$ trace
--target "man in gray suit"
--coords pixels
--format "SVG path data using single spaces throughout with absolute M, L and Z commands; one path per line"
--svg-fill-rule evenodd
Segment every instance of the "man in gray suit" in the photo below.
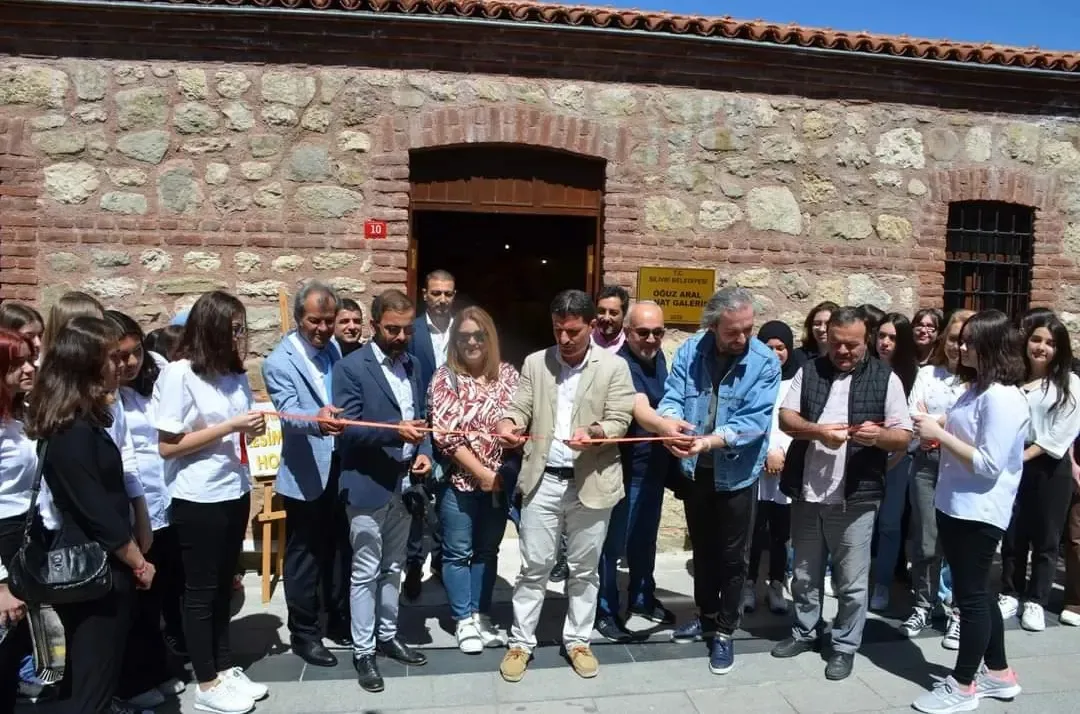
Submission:
M 327 637 L 347 647 L 350 643 L 348 576 L 350 549 L 344 508 L 339 498 L 339 461 L 334 439 L 342 431 L 339 424 L 282 418 L 282 460 L 274 489 L 283 497 L 286 514 L 285 592 L 292 648 L 296 654 L 312 665 L 332 667 L 338 659 L 323 645 L 319 622 L 321 598 L 327 614 Z M 287 334 L 263 363 L 262 370 L 267 391 L 277 411 L 320 418 L 335 418 L 341 411 L 332 405 L 332 367 L 340 358 L 340 351 L 332 339 L 338 298 L 330 287 L 312 280 L 297 293 L 294 303 L 295 330 Z

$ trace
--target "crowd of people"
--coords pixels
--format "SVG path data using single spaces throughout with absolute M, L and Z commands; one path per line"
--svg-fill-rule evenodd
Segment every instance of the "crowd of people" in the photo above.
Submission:
M 913 702 L 917 710 L 938 714 L 974 710 L 980 698 L 1013 699 L 1021 689 L 1006 657 L 1002 622 L 1017 615 L 1024 629 L 1042 632 L 1064 534 L 1067 573 L 1061 623 L 1080 626 L 1080 470 L 1074 445 L 1080 432 L 1080 390 L 1067 329 L 1053 312 L 1039 308 L 1011 318 L 995 310 L 920 310 L 913 316 L 823 302 L 808 312 L 798 347 L 791 327 L 776 320 L 757 326 L 751 294 L 740 288 L 722 288 L 704 305 L 701 329 L 666 357 L 664 310 L 617 287 L 558 293 L 550 307 L 555 346 L 532 353 L 519 368 L 502 360 L 497 326 L 481 305 L 455 309 L 456 280 L 442 269 L 425 276 L 422 310 L 403 292 L 388 289 L 375 297 L 369 312 L 318 281 L 305 282 L 293 302 L 294 327 L 262 363 L 263 381 L 283 429 L 277 488 L 286 512 L 285 594 L 292 651 L 315 667 L 338 663 L 328 643 L 348 649 L 363 690 L 383 691 L 380 657 L 422 667 L 427 657 L 398 636 L 399 598 L 415 600 L 425 586 L 424 563 L 446 592 L 461 652 L 506 647 L 499 674 L 510 683 L 524 678 L 531 660 L 548 583 L 565 579 L 568 604 L 561 644 L 573 671 L 588 679 L 600 671 L 591 639 L 631 642 L 630 615 L 673 628 L 674 642 L 704 643 L 709 670 L 721 676 L 736 666 L 734 632 L 762 598 L 771 613 L 791 616 L 791 634 L 771 650 L 779 659 L 827 650 L 826 679 L 849 677 L 869 611 L 889 611 L 901 582 L 913 592 L 913 608 L 898 629 L 912 638 L 944 619 L 942 646 L 958 651 L 953 673 Z M 64 295 L 43 319 L 31 306 L 8 301 L 0 307 L 0 558 L 9 568 L 21 550 L 25 523 L 42 543 L 97 543 L 111 554 L 112 586 L 104 597 L 54 606 L 67 644 L 60 693 L 74 713 L 123 712 L 152 708 L 185 688 L 170 667 L 170 652 L 191 662 L 197 709 L 218 714 L 245 714 L 270 692 L 232 663 L 229 639 L 230 598 L 250 511 L 247 441 L 267 428 L 248 385 L 246 308 L 227 292 L 210 292 L 167 326 L 145 335 L 137 321 L 79 292 Z M 664 495 L 683 500 L 693 560 L 695 615 L 682 623 L 658 598 L 653 574 Z M 9 632 L 0 644 L 0 708 L 13 704 L 21 680 L 32 679 L 30 620 L 49 613 L 0 585 L 0 619 Z M 512 622 L 496 622 L 491 609 L 498 553 L 508 520 L 517 529 L 522 566 L 514 586 Z M 838 598 L 838 612 L 826 637 L 821 605 L 828 594 Z M 999 588 L 990 582 L 998 547 L 1003 564 Z M 630 571 L 625 601 L 619 590 L 618 563 Z

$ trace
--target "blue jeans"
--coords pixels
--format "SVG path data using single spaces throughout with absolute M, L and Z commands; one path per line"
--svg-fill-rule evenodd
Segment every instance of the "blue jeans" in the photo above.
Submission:
M 940 574 L 938 588 L 938 592 L 939 602 L 944 603 L 952 603 L 952 580 L 951 569 L 947 561 L 943 558 L 941 562 Z
M 629 571 L 628 603 L 630 607 L 647 607 L 655 601 L 656 584 L 654 578 L 657 540 L 664 494 L 664 481 L 654 476 L 632 476 L 629 482 L 626 495 L 612 510 L 607 533 L 599 564 L 600 583 L 597 618 L 616 616 L 619 611 L 618 575 L 616 565 L 621 552 L 625 552 Z
M 497 557 L 507 518 L 505 502 L 491 493 L 479 491 L 465 492 L 448 485 L 440 502 L 440 516 L 442 532 L 442 563 L 443 583 L 447 593 L 451 611 L 455 620 L 464 620 L 476 613 L 489 614 L 493 590 L 497 574 Z
M 889 587 L 893 580 L 897 560 L 903 547 L 902 538 L 902 520 L 913 475 L 912 468 L 912 458 L 907 454 L 896 466 L 888 471 L 885 478 L 885 493 L 878 515 L 878 543 L 873 582 L 877 585 Z

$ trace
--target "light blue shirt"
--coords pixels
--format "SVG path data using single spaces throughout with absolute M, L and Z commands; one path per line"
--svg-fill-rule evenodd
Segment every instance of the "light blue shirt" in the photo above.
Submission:
M 371 344 L 373 353 L 382 370 L 400 409 L 402 420 L 415 420 L 415 407 L 411 382 L 405 368 L 408 357 L 404 351 L 395 359 L 389 358 L 373 340 Z M 403 460 L 407 462 L 411 460 L 416 451 L 416 445 L 405 443 L 402 450 Z

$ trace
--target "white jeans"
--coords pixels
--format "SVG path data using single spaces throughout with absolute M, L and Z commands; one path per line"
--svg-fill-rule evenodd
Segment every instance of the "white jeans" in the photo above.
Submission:
M 566 583 L 568 608 L 563 630 L 563 643 L 568 648 L 575 644 L 588 644 L 593 630 L 599 590 L 598 564 L 605 539 L 611 509 L 589 509 L 580 503 L 575 482 L 545 473 L 536 491 L 522 508 L 519 531 L 519 542 L 522 564 L 513 597 L 514 622 L 510 633 L 509 646 L 531 651 L 537 644 L 535 631 L 538 624 L 551 570 L 556 560 L 559 540 L 564 528 L 567 536 L 567 562 L 570 573 Z

